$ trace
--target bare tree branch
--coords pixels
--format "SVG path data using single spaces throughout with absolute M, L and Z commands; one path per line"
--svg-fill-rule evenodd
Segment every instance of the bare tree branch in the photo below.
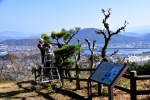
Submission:
M 120 28 L 118 28 L 116 32 L 111 32 L 109 26 L 108 22 L 107 24 L 107 19 L 108 19 L 111 13 L 110 14 L 111 9 L 111 8 L 107 10 L 108 14 L 106 14 L 106 12 L 103 8 L 102 11 L 103 15 L 104 13 L 104 18 L 102 22 L 104 26 L 105 30 L 94 31 L 98 34 L 102 34 L 104 36 L 105 42 L 103 47 L 102 48 L 101 55 L 103 59 L 107 59 L 106 50 L 110 41 L 112 37 L 112 36 L 117 34 L 121 31 L 123 30 L 124 32 L 126 25 L 127 27 L 128 22 L 126 21 L 124 22 L 124 26 Z M 115 50 L 113 54 L 110 55 L 113 55 L 117 53 Z

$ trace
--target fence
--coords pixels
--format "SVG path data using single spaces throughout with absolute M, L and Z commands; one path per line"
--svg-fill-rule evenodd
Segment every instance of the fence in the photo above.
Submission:
M 150 79 L 150 75 L 137 75 L 136 71 L 131 71 L 130 74 L 124 74 L 123 77 L 129 79 L 130 81 L 130 89 L 124 88 L 125 87 L 115 86 L 114 88 L 121 90 L 130 94 L 130 96 L 131 100 L 135 100 L 137 99 L 137 95 L 143 95 L 150 94 L 150 90 L 137 90 L 136 85 L 137 87 L 137 80 L 148 80 Z M 81 71 L 93 71 L 96 69 L 94 68 L 83 68 L 85 69 L 81 68 L 83 69 L 79 68 L 78 69 L 74 68 L 65 68 L 62 70 L 76 71 L 76 73 L 79 73 Z M 76 78 L 67 77 L 63 77 L 63 79 L 69 79 L 76 80 L 76 89 L 80 89 L 80 81 L 88 81 L 88 79 L 80 79 L 79 76 L 76 76 Z M 99 94 L 101 93 L 99 90 Z M 100 90 L 102 89 L 97 89 Z
M 148 80 L 150 79 L 150 75 L 137 75 L 136 71 L 131 71 L 130 74 L 124 74 L 123 77 L 129 79 L 130 81 L 130 89 L 124 88 L 125 87 L 115 86 L 114 88 L 121 90 L 130 94 L 130 96 L 131 100 L 137 100 L 137 95 L 143 95 L 150 94 L 150 90 L 137 90 L 136 85 L 137 87 L 137 80 Z M 63 68 L 64 71 L 75 71 L 75 74 L 78 76 L 74 77 L 62 77 L 62 82 L 63 80 L 63 79 L 67 79 L 76 80 L 76 89 L 80 89 L 80 81 L 86 81 L 87 83 L 88 79 L 86 78 L 83 79 L 79 78 L 79 75 L 80 71 L 88 71 L 90 72 L 95 70 L 95 68 Z M 98 94 L 101 94 L 101 90 L 100 92 L 101 89 L 102 91 L 101 86 L 100 87 L 99 85 L 100 89 L 98 89 Z M 35 74 L 35 81 L 37 77 L 36 76 Z M 64 83 L 63 81 L 62 83 Z

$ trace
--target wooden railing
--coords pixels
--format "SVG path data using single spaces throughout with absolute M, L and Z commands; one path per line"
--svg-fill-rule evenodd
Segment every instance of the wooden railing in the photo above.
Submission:
M 130 80 L 130 89 L 125 88 L 120 86 L 115 86 L 114 88 L 121 90 L 130 94 L 130 96 L 131 100 L 137 100 L 137 95 L 143 95 L 150 94 L 150 90 L 137 90 L 137 80 L 148 80 L 150 79 L 150 75 L 137 75 L 136 71 L 131 71 L 130 74 L 124 74 L 122 77 L 126 78 Z M 76 89 L 80 89 L 80 81 L 86 81 L 87 83 L 88 79 L 86 78 L 79 78 L 78 72 L 79 74 L 81 70 L 82 71 L 88 71 L 90 74 L 90 72 L 95 70 L 95 68 L 63 68 L 63 71 L 74 71 L 77 76 L 75 77 L 64 77 L 63 75 L 62 80 L 62 82 L 65 78 L 66 79 L 76 80 Z M 98 89 L 98 94 L 100 94 L 102 89 Z M 36 79 L 38 77 L 35 77 L 35 81 Z M 102 87 L 100 86 L 99 86 L 100 88 Z
M 121 90 L 130 94 L 130 96 L 131 100 L 135 100 L 137 99 L 137 95 L 143 95 L 150 94 L 150 90 L 137 90 L 137 83 L 136 85 L 138 79 L 139 80 L 148 80 L 150 79 L 150 75 L 137 75 L 136 71 L 131 71 L 130 74 L 124 74 L 123 77 L 129 79 L 130 81 L 130 89 L 124 88 L 125 87 L 115 86 L 114 88 Z M 69 79 L 76 80 L 76 89 L 80 89 L 80 81 L 88 81 L 88 79 L 82 79 L 84 78 L 80 79 L 77 75 L 75 78 L 65 77 L 62 78 L 65 79 Z M 93 71 L 96 69 L 94 68 L 84 68 L 80 69 L 79 67 L 78 71 Z M 62 70 L 65 70 L 74 71 L 72 70 L 77 71 L 76 69 L 77 68 L 67 68 L 69 69 L 65 68 Z M 102 89 L 97 89 L 100 90 Z M 75 72 L 77 73 L 79 72 Z

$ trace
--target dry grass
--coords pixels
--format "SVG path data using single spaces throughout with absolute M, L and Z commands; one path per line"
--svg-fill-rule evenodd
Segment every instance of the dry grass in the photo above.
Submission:
M 84 100 L 78 97 L 80 96 L 86 100 L 87 98 L 87 82 L 81 82 L 81 90 L 76 90 L 75 82 L 74 80 L 71 84 L 68 80 L 65 80 L 64 87 L 63 89 L 59 90 L 60 85 L 59 84 L 58 82 L 55 82 L 58 89 L 50 91 L 49 92 L 47 88 L 42 88 L 37 90 L 32 88 L 36 86 L 30 83 L 33 83 L 31 82 L 13 82 L 1 83 L 0 86 L 0 100 Z M 130 95 L 124 92 L 117 89 L 114 89 L 114 100 L 130 100 Z M 150 89 L 150 80 L 146 80 L 148 81 L 143 81 L 137 82 L 138 88 L 136 89 Z M 104 86 L 103 91 L 103 93 L 106 95 L 94 97 L 93 96 L 92 100 L 108 100 L 108 98 L 107 91 L 108 93 L 107 87 Z M 93 82 L 92 85 L 93 85 L 92 89 L 92 93 L 97 94 L 97 83 Z M 144 96 L 141 95 L 136 97 L 138 97 L 138 100 L 148 100 L 148 97 L 150 97 L 150 95 Z

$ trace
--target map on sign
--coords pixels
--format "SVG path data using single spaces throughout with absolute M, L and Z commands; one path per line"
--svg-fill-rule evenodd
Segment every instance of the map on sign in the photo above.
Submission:
M 90 79 L 95 81 L 100 82 L 104 84 L 110 85 L 119 74 L 122 69 L 124 68 L 124 64 L 122 64 L 107 62 L 103 61 L 100 65 L 97 66 L 97 68 L 90 77 Z

